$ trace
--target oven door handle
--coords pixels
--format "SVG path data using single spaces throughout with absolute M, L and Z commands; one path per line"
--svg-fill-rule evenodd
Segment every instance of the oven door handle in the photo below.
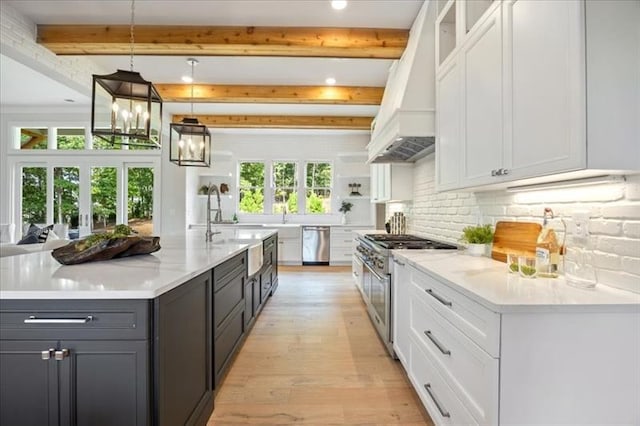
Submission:
M 364 264 L 370 273 L 374 275 L 379 281 L 386 281 L 389 279 L 388 275 L 385 279 L 381 276 L 375 271 L 374 271 L 368 263 L 364 263 Z

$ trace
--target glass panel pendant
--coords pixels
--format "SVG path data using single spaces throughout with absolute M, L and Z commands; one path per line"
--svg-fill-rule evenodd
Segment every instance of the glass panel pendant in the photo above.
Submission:
M 138 72 L 121 70 L 109 75 L 93 75 L 92 110 L 92 134 L 105 140 L 112 144 L 137 146 L 151 148 L 160 148 L 161 144 L 162 99 L 152 83 L 143 79 Z
M 209 167 L 210 163 L 211 147 L 211 135 L 206 125 L 200 124 L 196 118 L 183 118 L 181 122 L 170 124 L 170 161 L 180 166 L 186 166 Z

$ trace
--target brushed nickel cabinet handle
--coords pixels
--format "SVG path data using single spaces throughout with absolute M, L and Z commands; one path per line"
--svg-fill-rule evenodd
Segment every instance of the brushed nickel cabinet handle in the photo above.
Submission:
M 441 352 L 442 354 L 447 355 L 451 355 L 451 351 L 445 348 L 433 335 L 430 330 L 425 330 L 424 333 L 431 341 Z
M 426 383 L 424 387 L 429 395 L 436 406 L 442 417 L 449 418 L 451 417 L 449 412 L 445 410 L 442 406 L 440 402 L 432 391 L 430 383 Z
M 70 352 L 68 349 L 61 349 L 63 350 L 55 351 L 54 355 L 56 361 L 61 361 L 65 358 L 69 356 Z
M 444 305 L 450 307 L 452 307 L 452 302 L 445 299 L 437 294 L 431 289 L 425 289 L 426 292 L 431 296 L 437 300 Z
M 43 351 L 41 351 L 41 359 L 44 360 L 49 360 L 54 353 L 55 353 L 55 349 L 54 348 L 50 348 L 50 349 Z
M 38 318 L 34 316 L 29 316 L 29 318 L 25 319 L 23 323 L 30 324 L 81 324 L 91 322 L 94 318 L 90 315 L 84 318 Z

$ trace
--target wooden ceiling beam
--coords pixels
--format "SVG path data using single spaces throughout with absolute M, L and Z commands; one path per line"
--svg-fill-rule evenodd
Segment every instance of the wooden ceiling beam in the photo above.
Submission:
M 185 103 L 194 102 L 200 103 L 204 102 L 227 103 L 278 103 L 301 104 L 334 104 L 357 105 L 380 105 L 384 89 L 383 87 L 324 86 L 274 86 L 195 84 L 193 88 L 193 100 L 191 96 L 191 85 L 179 84 L 154 84 L 164 102 L 181 102 Z
M 238 56 L 279 56 L 398 59 L 406 46 L 409 30 L 399 29 L 292 27 L 252 27 L 135 25 L 135 55 L 157 55 Z M 130 27 L 126 25 L 38 25 L 37 41 L 58 55 L 130 55 Z
M 200 123 L 212 128 L 258 128 L 305 129 L 332 129 L 355 130 L 369 130 L 373 117 L 324 116 L 297 116 L 283 115 L 279 116 L 267 115 L 194 115 Z M 184 115 L 172 115 L 172 122 L 179 122 L 186 117 L 191 117 Z

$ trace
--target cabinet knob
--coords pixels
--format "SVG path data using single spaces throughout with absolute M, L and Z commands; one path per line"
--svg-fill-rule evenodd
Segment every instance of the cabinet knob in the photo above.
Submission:
M 50 349 L 43 351 L 41 351 L 41 359 L 44 360 L 49 360 L 54 353 L 55 353 L 55 349 L 54 348 L 50 348 Z
M 494 169 L 495 170 L 491 170 L 491 176 L 497 176 L 498 174 L 498 170 Z
M 69 356 L 70 353 L 68 349 L 61 349 L 63 350 L 55 351 L 54 355 L 56 361 L 61 361 L 65 358 Z
M 509 169 L 502 169 L 502 175 L 507 175 L 511 172 L 510 171 Z

